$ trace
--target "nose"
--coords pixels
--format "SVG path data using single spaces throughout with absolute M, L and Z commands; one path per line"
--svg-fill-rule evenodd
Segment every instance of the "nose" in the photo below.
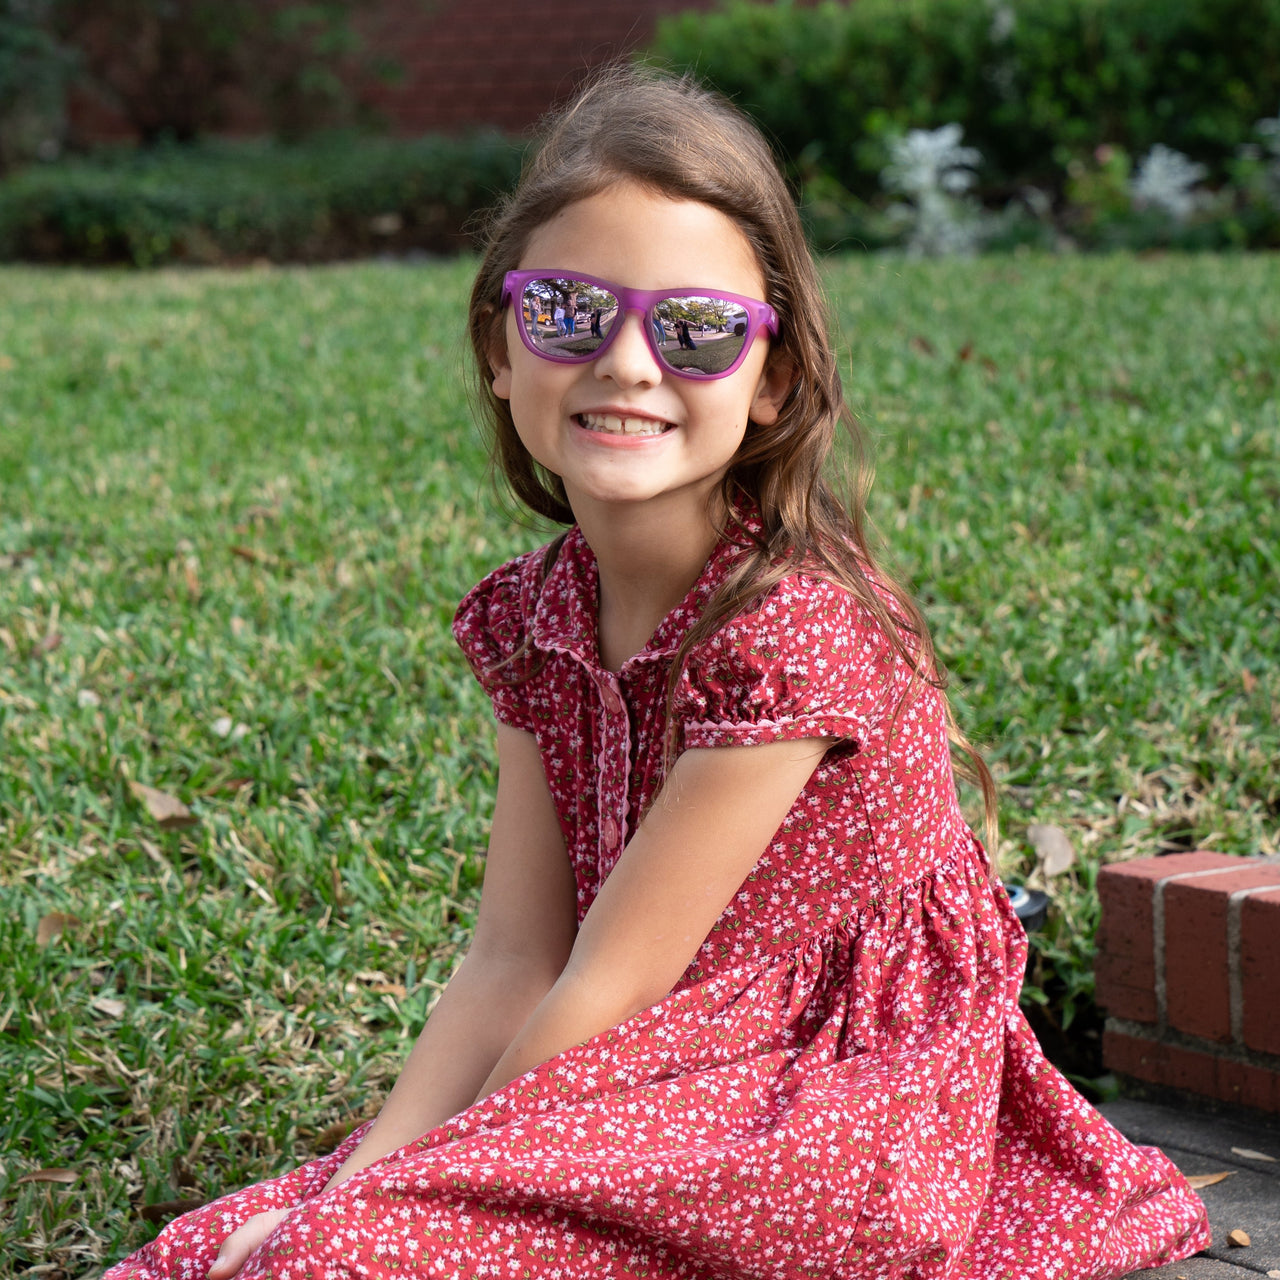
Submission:
M 607 348 L 593 363 L 593 371 L 598 379 L 608 378 L 620 386 L 632 386 L 658 383 L 662 377 L 662 367 L 652 349 L 645 331 L 648 320 L 641 310 L 628 311 L 620 320 L 621 328 L 613 337 Z

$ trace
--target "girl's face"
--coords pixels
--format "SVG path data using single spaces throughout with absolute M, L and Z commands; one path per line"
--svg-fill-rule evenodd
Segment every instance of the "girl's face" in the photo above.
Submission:
M 572 509 L 581 518 L 586 508 L 664 500 L 697 504 L 700 512 L 739 448 L 750 419 L 765 425 L 773 423 L 790 384 L 785 367 L 766 369 L 768 338 L 758 335 L 740 369 L 726 378 L 702 383 L 675 376 L 658 363 L 646 339 L 644 316 L 628 313 L 619 334 L 596 360 L 580 365 L 557 364 L 533 354 L 523 344 L 517 326 L 517 303 L 507 307 L 504 345 L 491 359 L 494 394 L 509 401 L 516 432 L 534 459 L 562 480 Z M 596 195 L 571 203 L 533 234 L 518 265 L 565 277 L 591 276 L 638 289 L 695 288 L 764 300 L 764 279 L 749 240 L 728 216 L 702 203 L 671 199 L 623 180 Z

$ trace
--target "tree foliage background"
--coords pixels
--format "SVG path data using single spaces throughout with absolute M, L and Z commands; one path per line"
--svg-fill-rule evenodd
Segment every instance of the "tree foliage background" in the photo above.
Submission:
M 353 87 L 363 75 L 392 75 L 395 69 L 371 56 L 356 29 L 356 0 L 0 0 L 0 167 L 11 167 L 37 156 L 51 159 L 68 141 L 66 95 L 71 86 L 112 108 L 144 144 L 167 140 L 186 142 L 224 127 L 231 119 L 253 120 L 265 131 L 285 138 L 357 120 L 361 107 Z

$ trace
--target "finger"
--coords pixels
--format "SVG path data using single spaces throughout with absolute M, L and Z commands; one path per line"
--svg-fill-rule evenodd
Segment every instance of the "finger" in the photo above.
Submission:
M 245 1258 L 238 1256 L 238 1251 L 234 1249 L 228 1250 L 229 1238 L 224 1243 L 217 1257 L 207 1272 L 207 1280 L 230 1280 L 239 1270 Z
M 224 1240 L 217 1257 L 207 1273 L 208 1280 L 228 1280 L 237 1274 L 251 1255 L 287 1214 L 287 1210 L 277 1210 L 262 1213 L 254 1216 Z
M 218 1255 L 207 1274 L 209 1280 L 229 1280 L 237 1274 L 264 1236 L 254 1229 L 258 1225 L 252 1219 L 250 1223 L 233 1233 L 223 1242 Z
M 247 1233 L 244 1227 L 235 1232 L 224 1241 L 217 1257 L 207 1273 L 208 1280 L 231 1280 L 240 1270 L 256 1246 L 255 1233 Z

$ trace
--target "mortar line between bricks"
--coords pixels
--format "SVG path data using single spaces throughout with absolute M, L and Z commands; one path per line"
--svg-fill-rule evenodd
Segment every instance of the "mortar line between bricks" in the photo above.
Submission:
M 1170 883 L 1234 873 L 1248 865 L 1248 860 L 1241 859 L 1237 865 L 1171 874 L 1157 881 L 1154 888 L 1152 906 L 1153 940 L 1157 1026 L 1162 1033 L 1168 1029 L 1167 1012 L 1167 988 L 1165 964 L 1166 953 L 1164 896 L 1166 888 Z
M 1105 1024 L 1107 1030 L 1152 1044 L 1180 1048 L 1242 1065 L 1258 1067 L 1273 1073 L 1280 1073 L 1280 1055 L 1204 1039 L 1173 1029 L 1160 1030 L 1150 1024 L 1117 1017 L 1108 1017 Z
M 1236 891 L 1228 898 L 1227 921 L 1227 946 L 1228 950 L 1230 1030 L 1233 1043 L 1244 1049 L 1244 1012 L 1242 958 L 1242 910 L 1244 901 L 1253 894 L 1270 891 L 1280 886 L 1271 885 L 1254 887 Z

